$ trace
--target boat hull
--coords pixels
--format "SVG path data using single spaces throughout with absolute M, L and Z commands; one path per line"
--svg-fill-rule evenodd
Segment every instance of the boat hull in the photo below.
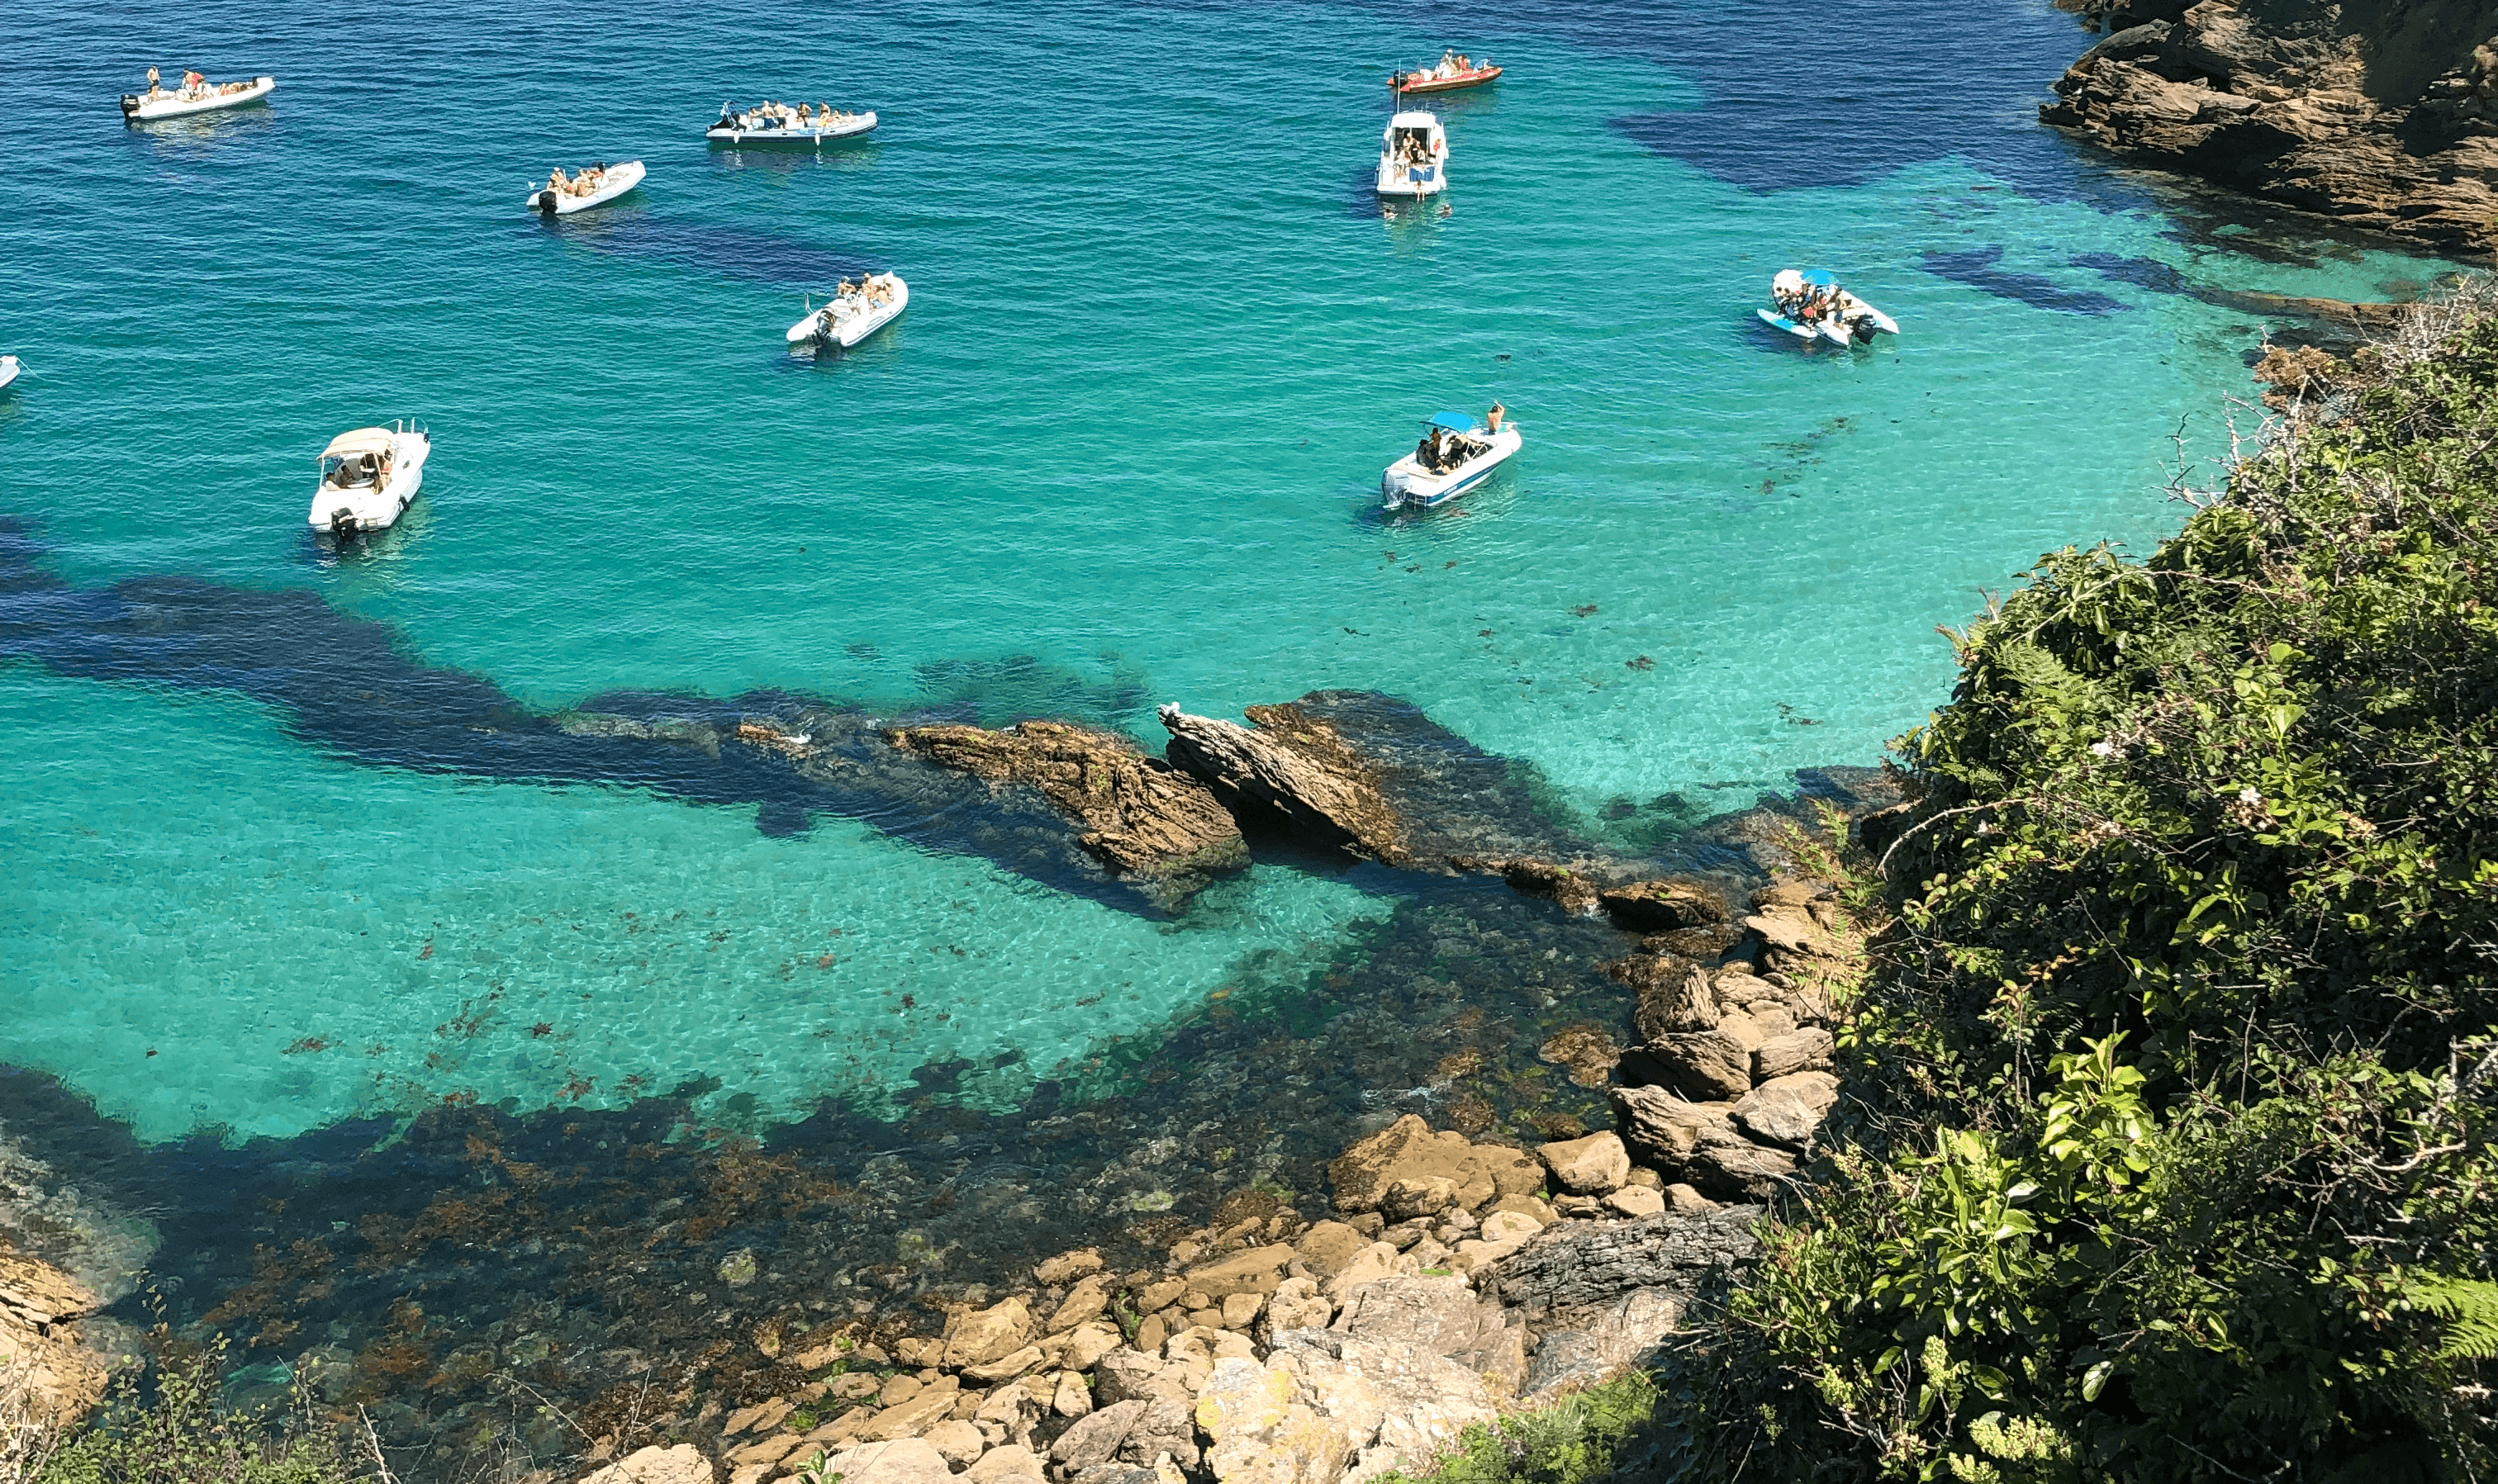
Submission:
M 881 274 L 874 277 L 891 288 L 892 298 L 888 303 L 862 314 L 827 319 L 831 306 L 812 312 L 787 330 L 785 340 L 794 348 L 812 347 L 817 350 L 851 349 L 886 327 L 908 307 L 910 296 L 909 285 L 896 274 Z
M 641 161 L 633 160 L 606 168 L 607 177 L 598 190 L 588 196 L 569 196 L 542 187 L 531 192 L 528 200 L 527 209 L 548 216 L 567 215 L 607 205 L 639 186 L 645 175 L 645 169 Z
M 734 127 L 716 125 L 705 131 L 705 138 L 712 142 L 745 146 L 763 144 L 814 145 L 863 137 L 875 129 L 880 121 L 873 111 L 847 123 L 828 128 L 739 129 Z
M 1391 87 L 1405 95 L 1450 92 L 1483 85 L 1496 80 L 1505 69 L 1495 66 L 1479 69 L 1446 78 L 1437 78 L 1413 74 L 1393 75 L 1390 80 Z
M 387 485 L 379 489 L 334 489 L 325 487 L 316 490 L 309 512 L 309 524 L 314 533 L 343 540 L 383 531 L 395 524 L 421 489 L 425 463 L 430 456 L 430 437 L 420 430 L 395 433 L 392 477 Z
M 18 377 L 22 370 L 22 364 L 16 355 L 0 355 L 0 389 L 8 388 Z
M 1447 187 L 1447 172 L 1444 165 L 1437 164 L 1427 167 L 1397 167 L 1383 159 L 1376 174 L 1375 193 L 1382 198 L 1422 200 L 1439 194 Z
M 1821 332 L 1816 326 L 1801 324 L 1786 316 L 1767 308 L 1756 308 L 1756 315 L 1765 323 L 1778 331 L 1809 342 L 1821 338 Z
M 127 122 L 146 122 L 240 108 L 264 101 L 274 90 L 273 77 L 262 76 L 252 79 L 246 89 L 229 94 L 210 94 L 203 97 L 185 98 L 178 91 L 151 98 L 141 95 L 124 95 L 119 103 Z

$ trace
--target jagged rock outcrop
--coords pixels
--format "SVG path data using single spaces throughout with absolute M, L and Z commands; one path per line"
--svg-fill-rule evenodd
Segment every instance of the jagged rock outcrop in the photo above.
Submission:
M 1624 1366 L 1646 1364 L 1701 1292 L 1751 1259 L 1757 1246 L 1752 1230 L 1766 1213 L 1757 1206 L 1731 1206 L 1699 1213 L 1672 1212 L 1636 1220 L 1607 1223 L 1564 1222 L 1548 1230 L 1500 1265 L 1486 1290 L 1542 1333 L 1521 1391 L 1532 1403 Z
M 107 1377 L 104 1364 L 80 1342 L 74 1322 L 99 1310 L 101 1302 L 62 1269 L 0 1246 L 0 1392 L 20 1386 L 37 1419 L 57 1425 L 82 1416 L 100 1401 Z
M 1027 721 L 997 731 L 965 725 L 924 725 L 893 728 L 888 734 L 894 745 L 1001 787 L 1030 787 L 1083 829 L 1078 842 L 1122 874 L 1167 878 L 1182 885 L 1201 884 L 1207 874 L 1246 868 L 1248 851 L 1233 815 L 1203 782 L 1159 759 L 1147 758 L 1125 737 L 1059 722 Z
M 1247 707 L 1251 726 L 1189 714 L 1168 704 L 1158 713 L 1171 737 L 1166 752 L 1171 763 L 1201 779 L 1235 815 L 1262 817 L 1313 843 L 1392 864 L 1405 864 L 1404 824 L 1383 795 L 1375 773 L 1328 723 L 1292 705 Z
M 2484 253 L 2498 246 L 2498 16 L 2487 0 L 2405 0 L 2371 6 L 2323 5 L 2298 0 L 2123 0 L 2102 12 L 2115 31 L 2077 61 L 2055 85 L 2057 100 L 2041 107 L 2042 119 L 2140 165 L 2181 172 L 2294 207 L 2456 250 Z

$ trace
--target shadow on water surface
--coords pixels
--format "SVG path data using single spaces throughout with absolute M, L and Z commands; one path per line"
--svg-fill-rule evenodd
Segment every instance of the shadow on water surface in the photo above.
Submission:
M 644 210 L 605 211 L 540 220 L 530 228 L 567 242 L 607 254 L 702 269 L 734 279 L 794 290 L 826 290 L 843 278 L 856 276 L 879 267 L 862 254 L 820 246 L 752 229 L 658 217 Z

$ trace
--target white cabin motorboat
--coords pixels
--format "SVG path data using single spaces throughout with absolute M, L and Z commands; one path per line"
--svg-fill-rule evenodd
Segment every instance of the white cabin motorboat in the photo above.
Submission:
M 1384 130 L 1376 178 L 1378 196 L 1420 200 L 1439 193 L 1446 188 L 1448 145 L 1445 130 L 1435 113 L 1421 110 L 1395 112 Z
M 826 305 L 814 309 L 787 331 L 785 339 L 793 347 L 813 346 L 818 350 L 855 346 L 899 316 L 909 304 L 909 285 L 896 273 L 865 274 L 860 290 L 834 298 Z
M 0 355 L 0 389 L 5 389 L 16 381 L 23 369 L 18 357 L 13 354 Z
M 1458 498 L 1482 485 L 1495 469 L 1520 450 L 1522 440 L 1519 427 L 1496 403 L 1487 426 L 1461 414 L 1444 413 L 1426 422 L 1419 447 L 1387 468 L 1382 479 L 1383 501 L 1390 510 L 1407 505 L 1432 507 Z
M 807 144 L 855 138 L 876 129 L 879 119 L 875 111 L 852 114 L 836 111 L 816 111 L 805 113 L 784 107 L 740 111 L 724 102 L 720 120 L 704 132 L 707 141 L 734 144 L 788 143 Z
M 220 84 L 208 83 L 196 73 L 186 74 L 184 85 L 169 92 L 157 84 L 152 68 L 149 88 L 145 94 L 125 95 L 119 100 L 126 121 L 149 121 L 242 107 L 262 101 L 274 90 L 274 79 L 269 76 Z
M 321 480 L 310 504 L 309 522 L 314 531 L 344 541 L 389 528 L 420 490 L 424 465 L 430 454 L 430 436 L 423 427 L 404 420 L 389 427 L 373 426 L 350 430 L 332 440 L 320 457 Z
M 531 186 L 527 208 L 547 215 L 569 214 L 608 204 L 636 187 L 644 179 L 645 168 L 640 160 L 629 160 L 611 166 L 600 163 L 587 168 L 577 176 L 558 187 L 552 181 Z M 593 183 L 589 191 L 578 191 L 577 186 L 585 179 Z
M 1787 268 L 1775 275 L 1772 288 L 1777 309 L 1755 311 L 1766 323 L 1803 340 L 1824 340 L 1842 347 L 1870 344 L 1876 333 L 1899 334 L 1899 325 L 1891 317 L 1839 286 L 1832 272 L 1819 268 L 1801 270 Z

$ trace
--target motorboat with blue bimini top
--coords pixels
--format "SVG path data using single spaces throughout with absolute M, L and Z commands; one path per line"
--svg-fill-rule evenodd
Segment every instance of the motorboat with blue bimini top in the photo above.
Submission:
M 1481 424 L 1461 413 L 1443 413 L 1425 422 L 1418 448 L 1390 466 L 1383 472 L 1382 490 L 1386 508 L 1437 506 L 1473 491 L 1521 448 L 1522 440 L 1517 422 L 1508 419 L 1505 407 L 1495 401 Z
M 752 110 L 739 110 L 731 103 L 723 103 L 720 119 L 705 131 L 706 139 L 718 144 L 817 144 L 864 136 L 876 128 L 880 119 L 874 111 L 859 112 L 836 110 L 825 104 L 792 106 L 768 101 Z
M 845 278 L 825 306 L 810 306 L 809 313 L 786 332 L 785 340 L 792 348 L 849 349 L 862 342 L 900 315 L 909 304 L 910 292 L 907 283 L 895 272 L 862 274 L 856 285 Z
M 1776 309 L 1756 309 L 1757 316 L 1772 327 L 1806 341 L 1824 340 L 1842 347 L 1868 345 L 1876 333 L 1899 334 L 1898 322 L 1840 286 L 1829 269 L 1785 269 L 1777 273 L 1772 282 Z
M 1383 133 L 1375 184 L 1379 197 L 1420 200 L 1440 193 L 1447 185 L 1448 142 L 1444 128 L 1436 114 L 1425 110 L 1399 111 L 1391 118 Z
M 120 107 L 126 121 L 141 122 L 183 116 L 241 107 L 262 101 L 274 90 L 274 79 L 266 75 L 247 79 L 211 84 L 198 71 L 185 71 L 180 86 L 170 91 L 162 87 L 158 69 L 150 67 L 147 73 L 148 87 L 144 93 L 121 96 Z
M 640 160 L 629 160 L 611 166 L 600 162 L 584 168 L 575 175 L 567 179 L 560 166 L 552 170 L 545 183 L 530 185 L 527 208 L 547 216 L 565 215 L 606 205 L 635 188 L 644 179 L 645 168 Z
M 430 455 L 430 435 L 421 426 L 403 420 L 388 427 L 371 426 L 350 430 L 333 439 L 320 456 L 320 481 L 310 505 L 309 523 L 314 532 L 343 541 L 390 528 L 421 489 L 424 466 Z

